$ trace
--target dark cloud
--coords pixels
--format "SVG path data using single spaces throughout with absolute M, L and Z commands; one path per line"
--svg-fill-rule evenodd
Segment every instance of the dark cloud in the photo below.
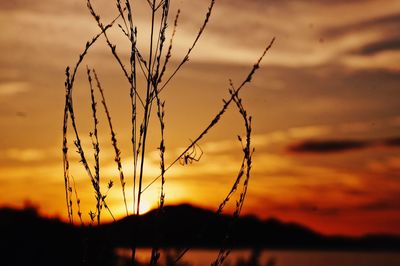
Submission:
M 326 153 L 341 152 L 353 150 L 357 150 L 368 147 L 372 144 L 367 141 L 343 140 L 307 140 L 299 143 L 293 144 L 288 147 L 289 151 L 297 153 Z
M 351 34 L 355 32 L 365 31 L 369 31 L 373 29 L 381 29 L 389 33 L 396 34 L 398 31 L 398 26 L 400 22 L 400 13 L 379 17 L 350 24 L 344 26 L 336 27 L 331 28 L 324 31 L 324 36 L 333 37 L 339 37 L 346 34 Z
M 362 47 L 356 52 L 357 54 L 366 55 L 370 55 L 388 50 L 400 50 L 400 35 L 395 38 L 389 39 L 376 42 L 368 44 Z
M 394 210 L 399 210 L 400 206 L 399 205 L 388 201 L 382 200 L 376 200 L 378 201 L 374 201 L 358 206 L 357 210 L 368 211 L 375 211 Z
M 370 195 L 370 192 L 366 190 L 354 188 L 350 188 L 344 187 L 346 188 L 342 188 L 343 192 L 351 196 L 353 196 L 362 197 Z
M 317 215 L 326 216 L 336 216 L 340 214 L 345 208 L 332 207 L 324 206 L 320 206 L 317 204 L 311 202 L 305 201 L 294 204 L 276 204 L 274 207 L 270 208 L 275 211 L 294 212 L 299 212 Z
M 400 23 L 400 13 L 388 14 L 383 16 L 373 17 L 338 26 L 332 26 L 322 30 L 320 33 L 324 39 L 333 41 L 348 38 L 354 38 L 354 36 L 371 36 L 363 41 L 361 37 L 356 47 L 348 47 L 349 49 L 345 54 L 354 55 L 368 56 L 387 51 L 400 51 L 400 35 L 398 30 Z M 381 67 L 385 68 L 389 67 L 390 64 L 378 66 L 376 65 L 370 65 L 377 68 Z M 388 56 L 386 60 L 390 61 Z
M 392 138 L 389 138 L 383 141 L 382 142 L 384 146 L 391 147 L 400 147 L 400 137 L 396 137 Z
M 396 147 L 400 147 L 400 137 L 394 137 L 390 138 L 374 140 L 345 140 L 306 140 L 295 143 L 290 144 L 287 148 L 288 152 L 301 153 L 314 153 L 318 154 L 329 153 L 333 153 L 349 151 L 354 151 L 362 149 L 367 148 L 378 146 L 389 147 L 387 148 Z

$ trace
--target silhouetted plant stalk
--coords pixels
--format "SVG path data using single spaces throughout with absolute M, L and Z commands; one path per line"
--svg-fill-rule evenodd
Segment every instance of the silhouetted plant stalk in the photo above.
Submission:
M 95 191 L 96 207 L 96 212 L 89 211 L 89 217 L 92 224 L 96 220 L 99 225 L 101 221 L 101 211 L 104 207 L 115 221 L 115 217 L 106 201 L 107 194 L 113 186 L 113 180 L 109 181 L 106 189 L 101 190 L 100 165 L 100 147 L 98 127 L 98 112 L 95 93 L 92 83 L 92 71 L 110 130 L 111 141 L 115 154 L 114 158 L 119 175 L 126 215 L 139 215 L 142 197 L 143 193 L 161 177 L 158 216 L 162 215 L 162 210 L 165 203 L 165 194 L 164 189 L 166 172 L 179 161 L 189 164 L 199 161 L 203 152 L 198 144 L 215 125 L 219 123 L 231 103 L 235 103 L 244 121 L 246 133 L 245 139 L 238 137 L 242 144 L 243 158 L 238 174 L 231 188 L 219 206 L 216 212 L 220 214 L 242 184 L 240 193 L 233 216 L 237 218 L 241 211 L 244 201 L 250 176 L 252 150 L 250 145 L 251 135 L 251 118 L 245 110 L 239 97 L 239 93 L 246 84 L 250 82 L 266 53 L 272 46 L 274 39 L 268 45 L 261 56 L 240 85 L 236 89 L 231 82 L 229 99 L 223 100 L 223 105 L 209 124 L 184 150 L 180 155 L 167 165 L 165 161 L 165 103 L 161 98 L 161 93 L 189 60 L 190 55 L 200 39 L 210 19 L 216 0 L 210 0 L 204 19 L 194 40 L 182 59 L 167 77 L 167 70 L 172 57 L 172 49 L 180 14 L 180 9 L 176 13 L 169 39 L 168 49 L 166 49 L 167 34 L 170 10 L 170 0 L 145 0 L 151 12 L 150 35 L 148 42 L 148 50 L 144 53 L 137 48 L 138 32 L 135 25 L 134 10 L 131 0 L 116 0 L 116 9 L 118 14 L 109 24 L 104 24 L 100 16 L 95 9 L 92 0 L 87 0 L 87 8 L 101 31 L 87 42 L 73 69 L 66 68 L 64 120 L 63 118 L 63 160 L 65 192 L 69 221 L 73 223 L 74 208 L 72 198 L 75 191 L 79 219 L 83 225 L 80 203 L 75 182 L 70 173 L 68 139 L 68 126 L 71 125 L 74 135 L 74 143 L 80 158 L 80 162 L 83 166 Z M 131 110 L 131 137 L 133 162 L 132 183 L 132 209 L 128 208 L 125 176 L 123 168 L 121 151 L 118 146 L 117 135 L 112 123 L 111 115 L 100 80 L 94 69 L 87 71 L 90 90 L 91 108 L 94 126 L 93 130 L 90 134 L 93 150 L 94 161 L 93 172 L 86 158 L 86 154 L 79 133 L 73 102 L 73 90 L 76 76 L 81 65 L 90 50 L 102 35 L 115 61 L 129 85 L 129 90 Z M 155 111 L 160 128 L 160 144 L 158 148 L 160 153 L 160 175 L 152 179 L 150 183 L 144 185 L 144 166 L 151 119 Z M 124 61 L 117 50 L 117 46 L 110 38 L 108 32 L 115 24 L 119 19 L 118 28 L 130 43 L 130 50 L 129 63 Z M 150 265 L 157 265 L 160 254 L 157 244 L 152 250 Z M 223 248 L 213 265 L 220 265 L 229 253 L 229 249 Z M 132 265 L 135 265 L 136 244 L 134 240 L 132 244 Z M 138 79 L 144 79 L 146 85 L 143 89 L 138 87 Z M 189 249 L 185 249 L 176 259 L 177 262 Z M 228 242 L 231 231 L 226 232 Z M 158 228 L 159 232 L 158 237 L 162 235 L 162 229 Z M 196 154 L 197 149 L 201 150 L 201 155 Z
M 120 178 L 124 203 L 126 211 L 126 215 L 128 215 L 128 210 L 126 198 L 125 187 L 126 184 L 124 174 L 122 167 L 121 156 L 120 158 L 121 153 L 119 149 L 115 132 L 113 128 L 110 112 L 109 112 L 102 87 L 98 77 L 95 71 L 93 71 L 98 89 L 101 95 L 102 101 L 101 101 L 105 111 L 108 123 L 110 130 L 111 138 L 111 142 L 115 152 L 115 156 L 114 161 L 116 162 Z
M 66 76 L 65 87 L 65 103 L 64 108 L 63 131 L 63 160 L 64 178 L 66 195 L 66 199 L 68 212 L 68 216 L 70 223 L 73 223 L 72 195 L 72 190 L 69 171 L 70 167 L 69 164 L 67 132 L 68 132 L 68 119 L 70 116 L 74 126 L 75 124 L 73 110 L 72 93 L 76 75 L 78 70 L 80 66 L 87 54 L 89 50 L 98 39 L 102 35 L 108 30 L 112 27 L 115 22 L 121 15 L 116 16 L 109 24 L 105 26 L 101 32 L 94 36 L 91 40 L 87 42 L 74 67 L 71 75 L 70 68 L 71 67 L 67 67 L 65 72 Z M 89 178 L 92 175 L 88 172 Z
M 160 160 L 161 180 L 161 184 L 159 202 L 159 206 L 157 216 L 161 216 L 163 211 L 165 196 L 164 190 L 165 178 L 165 149 L 166 151 L 164 133 L 165 128 L 165 124 L 164 120 L 165 114 L 164 107 L 165 109 L 165 102 L 161 102 L 157 89 L 155 92 L 157 103 L 157 116 L 159 120 L 160 128 L 160 138 L 161 138 L 159 147 L 160 155 Z M 150 263 L 151 266 L 156 265 L 160 257 L 159 245 L 155 244 L 152 249 Z M 157 230 L 162 231 L 159 224 L 157 223 Z
M 85 225 L 84 224 L 82 218 L 82 214 L 80 204 L 80 199 L 78 195 L 78 192 L 77 192 L 75 180 L 73 176 L 71 176 L 71 178 L 73 182 L 73 188 L 75 195 L 76 202 L 77 206 L 77 214 L 79 218 L 81 226 Z
M 247 112 L 243 106 L 242 101 L 238 94 L 235 90 L 232 81 L 230 81 L 231 88 L 229 91 L 244 121 L 245 129 L 246 132 L 245 145 L 243 145 L 243 141 L 241 136 L 239 134 L 238 139 L 242 145 L 243 157 L 243 162 L 233 186 L 227 196 L 223 201 L 217 211 L 217 213 L 221 213 L 226 204 L 230 199 L 233 194 L 237 190 L 241 180 L 245 172 L 245 178 L 243 183 L 241 192 L 239 198 L 236 202 L 236 207 L 233 214 L 233 218 L 231 222 L 225 235 L 224 243 L 220 250 L 218 255 L 214 262 L 210 266 L 218 266 L 222 264 L 229 255 L 231 250 L 227 247 L 231 241 L 232 236 L 234 229 L 235 224 L 241 212 L 244 202 L 247 191 L 249 179 L 250 179 L 250 173 L 252 162 L 252 154 L 254 153 L 254 149 L 251 148 L 251 132 L 252 130 L 251 125 L 252 117 L 248 116 Z
M 276 38 L 273 38 L 269 44 L 265 49 L 263 53 L 246 77 L 237 89 L 235 89 L 228 100 L 223 100 L 223 105 L 219 112 L 215 116 L 211 121 L 207 127 L 201 132 L 195 140 L 191 142 L 191 144 L 187 147 L 166 167 L 165 171 L 167 171 L 174 165 L 198 143 L 208 132 L 211 129 L 218 123 L 234 99 L 235 95 L 237 95 L 243 88 L 247 84 L 251 82 L 253 76 L 259 67 L 261 62 L 265 56 L 272 46 Z M 144 188 L 142 192 L 146 190 L 155 182 L 162 176 L 159 175 L 149 182 L 149 184 Z
M 215 214 L 221 215 L 226 205 L 231 199 L 239 187 L 243 176 L 245 175 L 245 179 L 242 185 L 242 190 L 236 203 L 235 209 L 233 213 L 233 218 L 225 234 L 224 243 L 219 252 L 217 257 L 211 266 L 217 266 L 223 263 L 230 253 L 230 249 L 228 247 L 230 243 L 234 228 L 234 226 L 241 212 L 244 202 L 250 177 L 250 173 L 252 161 L 252 155 L 255 149 L 251 149 L 251 116 L 248 116 L 247 112 L 243 106 L 242 100 L 239 96 L 240 88 L 246 83 L 250 82 L 251 78 L 259 67 L 260 59 L 253 67 L 246 79 L 237 90 L 234 87 L 232 81 L 230 81 L 230 87 L 229 91 L 231 98 L 227 101 L 224 100 L 224 105 L 219 114 L 223 114 L 230 102 L 234 102 L 237 106 L 238 110 L 244 121 L 245 131 L 246 132 L 245 145 L 244 146 L 242 137 L 238 134 L 238 139 L 242 146 L 243 158 L 238 174 L 230 190 L 224 199 L 220 204 Z M 180 253 L 177 256 L 174 263 L 176 264 L 191 248 L 187 247 Z M 218 122 L 221 116 L 217 115 L 210 124 L 211 126 L 215 120 Z M 272 41 L 265 51 L 271 47 L 273 40 Z M 206 232 L 207 228 L 202 228 L 202 232 Z M 264 52 L 261 58 L 266 54 Z M 191 145 L 195 145 L 193 141 Z
M 101 193 L 100 182 L 100 163 L 99 159 L 100 153 L 100 148 L 98 136 L 98 126 L 99 122 L 97 116 L 97 104 L 95 99 L 94 90 L 92 84 L 92 79 L 90 70 L 87 66 L 87 73 L 90 89 L 91 101 L 91 105 L 93 118 L 94 130 L 89 134 L 92 140 L 92 144 L 94 151 L 94 157 L 95 163 L 94 167 L 95 171 L 95 174 L 92 181 L 93 182 L 93 186 L 95 190 L 96 199 L 97 219 L 97 223 L 100 224 L 100 220 L 102 207 L 102 201 L 103 197 Z
M 67 88 L 67 82 L 65 82 L 66 92 L 66 101 L 64 109 L 63 128 L 63 145 L 62 149 L 63 153 L 63 165 L 64 177 L 65 191 L 67 208 L 68 216 L 70 223 L 73 223 L 73 215 L 72 198 L 71 193 L 72 195 L 72 189 L 70 183 L 69 163 L 68 156 L 68 143 L 67 136 L 68 114 L 69 91 Z
M 134 27 L 132 11 L 129 1 L 126 1 L 127 17 L 128 23 L 126 22 L 126 18 L 122 15 L 124 22 L 126 26 L 126 31 L 130 33 L 125 35 L 129 38 L 131 44 L 130 67 L 131 73 L 130 80 L 130 86 L 131 110 L 131 122 L 132 126 L 131 137 L 132 146 L 133 162 L 133 194 L 133 213 L 136 205 L 136 179 L 138 158 L 137 137 L 137 116 L 136 118 L 137 100 L 138 96 L 136 92 L 137 81 L 136 64 L 136 53 L 137 31 L 136 27 Z M 118 9 L 120 14 L 123 14 L 123 10 L 120 6 Z M 120 5 L 119 0 L 118 1 L 117 5 Z M 127 25 L 129 23 L 129 31 Z

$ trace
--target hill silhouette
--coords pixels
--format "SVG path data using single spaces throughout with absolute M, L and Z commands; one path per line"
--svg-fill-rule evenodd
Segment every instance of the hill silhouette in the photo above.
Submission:
M 0 248 L 5 265 L 111 265 L 114 258 L 113 250 L 117 247 L 129 247 L 133 242 L 140 247 L 148 247 L 154 245 L 162 247 L 200 247 L 215 248 L 227 245 L 233 248 L 303 249 L 324 250 L 400 250 L 400 236 L 371 235 L 357 238 L 324 236 L 296 223 L 284 223 L 276 219 L 260 220 L 255 217 L 248 216 L 233 220 L 230 216 L 218 215 L 210 211 L 185 204 L 176 206 L 166 206 L 161 214 L 155 210 L 140 216 L 129 216 L 113 223 L 90 227 L 73 226 L 54 219 L 40 217 L 34 209 L 17 210 L 6 208 L 0 209 Z M 226 235 L 229 235 L 229 241 L 224 241 Z
M 186 204 L 174 206 L 165 206 L 163 214 L 159 215 L 156 209 L 141 216 L 130 216 L 111 224 L 101 226 L 100 231 L 106 235 L 111 233 L 113 242 L 124 246 L 130 243 L 134 224 L 137 232 L 136 239 L 140 245 L 149 246 L 156 244 L 164 246 L 220 247 L 226 234 L 231 235 L 228 245 L 237 248 L 249 248 L 292 249 L 337 250 L 400 250 L 400 237 L 385 235 L 369 235 L 361 237 L 331 236 L 325 236 L 297 223 L 285 223 L 277 219 L 272 218 L 265 220 L 261 220 L 253 216 L 244 216 L 234 221 L 230 215 L 218 215 L 211 211 Z

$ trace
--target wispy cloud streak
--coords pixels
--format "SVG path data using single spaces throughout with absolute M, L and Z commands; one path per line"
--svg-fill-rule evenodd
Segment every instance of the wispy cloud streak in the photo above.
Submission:
M 350 151 L 355 151 L 367 148 L 377 147 L 381 146 L 389 148 L 400 147 L 400 137 L 394 137 L 380 140 L 348 140 L 344 139 L 340 140 L 306 140 L 291 144 L 287 148 L 288 152 L 299 153 L 313 153 L 317 154 L 332 153 Z

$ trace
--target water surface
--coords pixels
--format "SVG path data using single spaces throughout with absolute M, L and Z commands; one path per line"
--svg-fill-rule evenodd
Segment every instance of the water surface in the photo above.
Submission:
M 334 251 L 306 251 L 262 250 L 259 257 L 260 265 L 264 266 L 269 261 L 274 261 L 276 266 L 400 266 L 400 252 L 386 252 L 378 251 L 374 252 Z M 208 249 L 193 249 L 186 254 L 181 261 L 193 266 L 199 266 L 210 265 L 213 260 L 217 257 L 218 250 Z M 247 261 L 251 256 L 254 251 L 248 250 L 233 250 L 224 265 L 236 265 L 237 260 L 242 260 Z M 138 249 L 137 259 L 142 262 L 148 261 L 150 254 L 150 249 Z M 160 262 L 164 262 L 167 254 L 174 256 L 179 251 L 171 249 L 169 250 L 163 250 L 161 255 Z M 129 256 L 130 251 L 125 249 L 118 249 L 117 254 L 124 257 Z

